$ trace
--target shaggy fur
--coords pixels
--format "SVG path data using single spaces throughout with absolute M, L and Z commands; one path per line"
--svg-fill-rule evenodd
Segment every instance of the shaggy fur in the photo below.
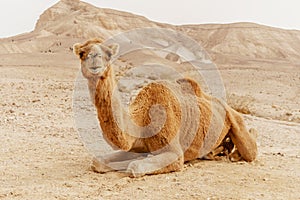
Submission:
M 78 44 L 74 45 L 74 53 L 80 57 L 83 75 L 88 79 L 92 99 L 97 109 L 99 122 L 105 139 L 112 147 L 120 149 L 122 151 L 108 155 L 95 159 L 92 168 L 98 172 L 104 172 L 112 170 L 104 165 L 107 164 L 115 169 L 124 170 L 130 173 L 134 176 L 140 176 L 146 174 L 156 174 L 182 170 L 184 162 L 194 160 L 201 157 L 205 154 L 207 159 L 214 159 L 217 155 L 224 154 L 232 158 L 231 160 L 239 160 L 252 161 L 256 158 L 257 152 L 257 148 L 255 134 L 246 129 L 242 116 L 226 104 L 219 100 L 205 94 L 197 83 L 191 79 L 186 78 L 177 80 L 177 85 L 168 87 L 168 83 L 160 82 L 151 83 L 142 89 L 130 105 L 128 116 L 124 116 L 126 125 L 126 120 L 130 120 L 140 127 L 145 127 L 152 123 L 161 123 L 157 116 L 165 119 L 163 124 L 155 135 L 148 137 L 138 137 L 127 132 L 134 129 L 121 129 L 115 120 L 114 116 L 113 107 L 120 105 L 112 100 L 112 91 L 116 86 L 113 69 L 109 63 L 109 58 L 117 52 L 117 45 L 113 45 L 108 47 L 100 43 L 103 41 L 97 40 L 90 40 L 83 44 Z M 192 116 L 193 121 L 188 122 L 182 135 L 177 134 L 182 125 L 181 119 L 183 115 L 180 102 L 174 93 L 171 87 L 176 87 L 185 96 L 194 95 L 197 103 L 199 112 L 196 116 Z M 102 54 L 102 66 L 90 66 L 92 62 L 87 61 L 90 53 L 97 54 Z M 211 123 L 215 123 L 223 128 L 217 137 L 208 134 Z M 104 69 L 95 73 L 90 73 L 87 69 L 98 67 Z M 161 161 L 166 161 L 174 159 L 172 163 L 159 168 Z M 198 124 L 195 135 L 191 136 L 189 130 L 195 128 L 195 124 Z M 185 148 L 185 142 L 191 138 L 191 143 Z M 218 120 L 222 118 L 222 111 L 225 115 L 225 120 Z M 159 105 L 159 109 L 151 109 L 155 105 Z M 206 149 L 204 147 L 209 148 L 209 152 L 200 152 Z M 144 129 L 136 131 L 141 135 Z M 192 92 L 185 88 L 191 86 Z M 138 154 L 127 154 L 126 152 L 140 153 Z M 213 121 L 211 120 L 213 116 L 218 119 Z M 187 102 L 185 106 L 189 106 Z M 165 114 L 160 110 L 164 110 Z

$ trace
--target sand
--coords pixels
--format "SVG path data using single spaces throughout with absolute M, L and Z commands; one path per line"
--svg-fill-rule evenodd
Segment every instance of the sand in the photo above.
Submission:
M 0 122 L 0 141 L 1 145 L 0 158 L 0 199 L 300 199 L 298 188 L 300 181 L 299 165 L 300 159 L 299 141 L 300 137 L 300 123 L 282 119 L 276 119 L 276 113 L 272 116 L 272 101 L 279 107 L 289 106 L 284 103 L 290 101 L 288 94 L 293 92 L 297 95 L 297 86 L 292 77 L 299 75 L 293 71 L 279 69 L 266 72 L 271 77 L 275 74 L 284 73 L 284 80 L 271 79 L 280 86 L 261 85 L 266 81 L 260 69 L 244 71 L 238 66 L 222 67 L 221 73 L 223 77 L 227 92 L 242 95 L 246 93 L 253 97 L 254 91 L 260 91 L 267 92 L 271 99 L 264 93 L 255 98 L 260 104 L 251 103 L 254 108 L 265 104 L 265 111 L 270 111 L 270 116 L 258 117 L 254 115 L 244 115 L 247 126 L 256 128 L 258 132 L 259 155 L 255 161 L 251 163 L 241 162 L 233 163 L 225 161 L 197 161 L 186 164 L 184 170 L 180 172 L 136 178 L 130 178 L 121 173 L 113 172 L 105 174 L 93 173 L 90 168 L 92 156 L 84 146 L 75 127 L 72 108 L 72 98 L 75 78 L 79 72 L 79 64 L 77 58 L 70 52 L 63 55 L 53 53 L 1 55 L 0 72 L 1 115 Z M 246 78 L 239 78 L 246 72 L 251 75 Z M 284 90 L 293 85 L 292 90 Z M 257 78 L 252 78 L 254 72 Z M 294 104 L 299 107 L 299 101 Z

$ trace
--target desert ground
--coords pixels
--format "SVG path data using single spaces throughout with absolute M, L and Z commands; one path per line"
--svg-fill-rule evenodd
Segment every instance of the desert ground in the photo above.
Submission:
M 299 109 L 299 94 L 297 90 L 299 81 L 299 67 L 289 71 L 290 66 L 278 68 L 266 68 L 262 71 L 256 68 L 251 68 L 244 70 L 238 66 L 225 66 L 220 70 L 228 93 L 244 96 L 241 100 L 234 100 L 238 105 L 242 105 L 247 95 L 255 97 L 258 103 L 252 102 L 251 105 L 256 113 L 268 113 L 261 118 L 251 114 L 244 115 L 247 126 L 256 128 L 259 133 L 258 137 L 259 153 L 258 157 L 253 163 L 239 162 L 233 163 L 226 161 L 205 161 L 201 160 L 185 164 L 185 170 L 180 172 L 136 178 L 130 178 L 121 173 L 113 172 L 105 174 L 94 173 L 90 168 L 92 156 L 85 147 L 77 132 L 74 122 L 72 107 L 72 98 L 75 80 L 79 72 L 79 62 L 70 51 L 64 55 L 52 53 L 1 55 L 0 71 L 1 113 L 1 135 L 0 170 L 1 176 L 0 199 L 7 199 L 300 199 L 298 188 L 300 181 L 299 165 L 300 153 L 298 144 L 300 137 L 300 125 L 298 120 L 288 120 L 285 116 L 297 115 L 289 111 L 283 111 L 284 116 L 279 120 L 276 109 L 281 110 L 287 109 L 290 103 Z M 271 86 L 266 81 L 273 82 Z
M 248 23 L 241 23 L 226 25 L 173 26 L 150 21 L 144 17 L 108 9 L 100 9 L 79 1 L 62 0 L 43 13 L 38 21 L 34 31 L 10 38 L 0 39 L 0 199 L 149 199 L 296 199 L 300 199 L 300 150 L 299 146 L 300 136 L 300 46 L 300 32 L 274 28 Z M 183 171 L 173 173 L 131 178 L 122 173 L 114 172 L 103 174 L 93 172 L 90 168 L 93 155 L 86 147 L 78 131 L 74 118 L 74 109 L 73 105 L 75 81 L 80 71 L 79 59 L 70 51 L 73 44 L 94 37 L 107 38 L 117 33 L 139 27 L 159 27 L 173 29 L 187 34 L 201 44 L 209 53 L 212 59 L 217 65 L 226 89 L 228 104 L 243 114 L 248 128 L 254 127 L 258 132 L 258 158 L 253 162 L 231 162 L 224 160 L 217 161 L 197 160 L 186 164 Z

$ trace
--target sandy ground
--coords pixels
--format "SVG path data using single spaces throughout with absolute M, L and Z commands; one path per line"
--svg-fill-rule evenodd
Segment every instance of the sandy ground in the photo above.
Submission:
M 92 157 L 82 143 L 75 127 L 72 109 L 72 99 L 74 84 L 79 68 L 78 60 L 71 54 L 22 54 L 0 55 L 0 128 L 0 144 L 0 199 L 175 199 L 300 199 L 299 187 L 300 183 L 300 151 L 299 147 L 300 133 L 299 115 L 300 111 L 299 98 L 299 66 L 283 66 L 270 68 L 268 64 L 264 64 L 260 69 L 259 64 L 250 64 L 259 67 L 229 66 L 224 66 L 221 71 L 228 92 L 251 102 L 248 106 L 252 115 L 245 115 L 247 126 L 256 128 L 259 133 L 258 139 L 259 153 L 257 160 L 251 163 L 242 162 L 232 163 L 224 161 L 197 161 L 186 164 L 185 169 L 181 172 L 136 178 L 130 178 L 118 173 L 98 174 L 90 171 L 90 162 Z

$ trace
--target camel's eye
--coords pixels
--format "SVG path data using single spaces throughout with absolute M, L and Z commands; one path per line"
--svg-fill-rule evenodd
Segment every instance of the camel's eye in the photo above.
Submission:
M 87 58 L 97 58 L 95 57 L 101 58 L 102 56 L 103 55 L 97 53 L 95 54 L 88 54 Z
M 97 57 L 101 58 L 102 56 L 103 55 L 97 53 L 93 56 L 96 57 Z

